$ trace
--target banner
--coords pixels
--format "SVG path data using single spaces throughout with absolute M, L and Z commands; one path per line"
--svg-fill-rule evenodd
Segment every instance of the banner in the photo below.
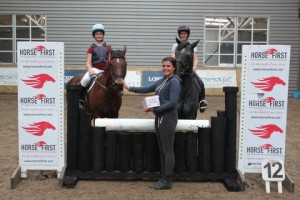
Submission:
M 288 96 L 289 69 L 290 53 L 290 46 L 282 45 L 243 45 L 242 68 L 242 73 L 241 104 L 239 154 L 238 167 L 243 173 L 252 172 L 261 173 L 261 160 L 268 159 L 276 159 L 284 161 L 285 153 L 286 125 Z
M 154 84 L 157 80 L 161 79 L 164 75 L 163 75 L 162 71 L 143 71 L 142 77 L 143 83 L 144 88 L 146 86 L 148 86 Z
M 27 177 L 27 170 L 35 169 L 44 170 L 56 170 L 60 171 L 64 165 L 64 76 L 64 44 L 55 42 L 18 42 L 17 50 L 18 62 L 18 121 L 19 143 L 19 164 L 21 167 L 22 177 Z
M 237 86 L 236 71 L 234 70 L 197 70 L 196 72 L 204 83 L 206 89 L 207 88 L 222 88 L 226 86 L 230 86 L 235 87 Z
M 141 78 L 140 71 L 127 71 L 126 77 L 125 78 L 125 82 L 130 86 L 140 87 L 141 85 Z
M 18 83 L 17 68 L 1 68 L 0 71 L 0 85 L 17 85 Z

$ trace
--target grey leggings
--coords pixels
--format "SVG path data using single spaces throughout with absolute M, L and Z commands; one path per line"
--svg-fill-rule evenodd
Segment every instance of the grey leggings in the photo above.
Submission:
M 161 174 L 166 175 L 172 175 L 174 171 L 175 160 L 174 149 L 175 129 L 177 124 L 178 118 L 178 116 L 173 114 L 174 115 L 165 115 L 161 117 L 155 117 L 155 127 L 159 150 L 160 152 L 161 170 Z

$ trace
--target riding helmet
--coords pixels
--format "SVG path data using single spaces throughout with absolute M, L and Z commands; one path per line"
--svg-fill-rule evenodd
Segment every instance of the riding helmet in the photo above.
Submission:
M 93 24 L 92 33 L 93 37 L 94 35 L 97 31 L 101 31 L 103 34 L 104 36 L 105 34 L 105 29 L 103 25 L 101 24 L 95 24 L 94 26 Z
M 189 26 L 185 25 L 182 25 L 178 27 L 177 32 L 178 30 L 178 35 L 180 35 L 180 32 L 185 31 L 189 34 L 187 35 L 190 35 L 190 30 Z

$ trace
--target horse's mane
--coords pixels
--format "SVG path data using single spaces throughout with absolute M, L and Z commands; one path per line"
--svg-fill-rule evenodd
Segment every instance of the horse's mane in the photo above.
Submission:
M 191 42 L 185 41 L 180 41 L 182 42 L 178 43 L 178 45 L 176 49 L 177 51 L 181 51 L 181 50 L 191 44 L 189 43 Z
M 124 52 L 121 50 L 115 50 L 113 54 L 111 55 L 111 59 L 116 58 L 125 58 Z

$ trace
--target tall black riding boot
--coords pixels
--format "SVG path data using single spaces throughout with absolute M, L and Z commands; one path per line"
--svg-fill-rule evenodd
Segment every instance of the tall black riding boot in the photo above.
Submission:
M 86 94 L 86 88 L 84 87 L 80 84 L 81 87 L 80 88 L 79 104 L 79 106 L 80 109 L 85 109 L 86 107 L 86 102 L 85 98 Z
M 158 181 L 152 184 L 154 185 L 150 186 L 152 188 L 159 190 L 171 189 L 172 186 L 171 181 L 171 175 L 162 175 L 161 179 Z
M 208 105 L 206 101 L 205 100 L 205 89 L 203 81 L 199 78 L 198 80 L 199 80 L 200 89 L 201 89 L 199 96 L 199 109 L 202 114 L 206 109 L 207 109 Z

